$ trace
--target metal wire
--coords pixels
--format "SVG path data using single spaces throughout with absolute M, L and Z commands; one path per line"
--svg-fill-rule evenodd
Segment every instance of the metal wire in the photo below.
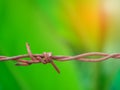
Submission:
M 53 61 L 53 60 L 60 61 L 66 61 L 75 60 L 87 62 L 98 62 L 102 61 L 107 60 L 110 58 L 112 58 L 119 59 L 120 57 L 120 53 L 110 54 L 103 53 L 99 52 L 91 52 L 78 55 L 74 56 L 53 56 L 51 52 L 46 53 L 45 51 L 43 54 L 32 54 L 31 49 L 30 51 L 30 47 L 28 43 L 26 43 L 26 46 L 28 54 L 15 56 L 10 57 L 4 56 L 0 56 L 0 61 L 2 61 L 13 60 L 17 62 L 17 64 L 15 65 L 20 66 L 26 66 L 37 63 L 41 63 L 45 64 L 50 63 L 55 69 L 59 74 L 60 72 L 60 71 L 58 67 L 57 67 Z M 89 56 L 102 56 L 102 57 L 95 59 L 96 58 L 92 59 L 86 57 Z M 32 59 L 30 60 L 23 60 L 23 58 L 28 58 L 28 57 Z

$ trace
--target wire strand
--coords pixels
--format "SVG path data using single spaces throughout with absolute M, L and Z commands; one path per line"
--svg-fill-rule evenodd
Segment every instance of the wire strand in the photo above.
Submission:
M 63 61 L 61 62 L 66 61 L 75 60 L 87 62 L 98 62 L 102 61 L 107 60 L 110 58 L 112 58 L 119 59 L 120 57 L 120 53 L 110 54 L 103 53 L 99 52 L 90 52 L 81 54 L 74 56 L 53 56 L 51 52 L 45 52 L 42 54 L 32 54 L 31 49 L 30 51 L 30 47 L 28 43 L 26 43 L 26 46 L 28 54 L 15 56 L 8 57 L 6 56 L 0 56 L 0 61 L 4 61 L 13 60 L 17 62 L 16 65 L 19 66 L 28 66 L 32 64 L 38 63 L 42 63 L 45 64 L 50 63 L 59 74 L 60 72 L 60 71 L 58 67 L 56 65 L 53 60 L 59 61 Z M 92 58 L 86 58 L 89 56 L 102 56 L 99 58 L 94 58 L 90 59 Z M 25 60 L 22 58 L 29 58 L 32 60 Z

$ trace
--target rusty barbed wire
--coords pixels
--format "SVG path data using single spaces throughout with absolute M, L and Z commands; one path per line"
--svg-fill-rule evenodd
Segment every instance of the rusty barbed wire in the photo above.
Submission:
M 51 52 L 45 52 L 42 54 L 32 54 L 30 47 L 31 46 L 27 43 L 26 42 L 26 46 L 28 54 L 15 56 L 10 57 L 4 56 L 0 56 L 0 61 L 4 61 L 13 60 L 17 62 L 17 64 L 15 65 L 20 66 L 26 66 L 37 63 L 41 63 L 45 64 L 49 63 L 52 64 L 52 65 L 59 74 L 60 72 L 60 70 L 59 69 L 53 61 L 53 60 L 60 61 L 64 61 L 77 60 L 87 62 L 98 62 L 106 60 L 110 58 L 112 58 L 119 59 L 120 57 L 120 53 L 110 54 L 103 53 L 99 52 L 92 52 L 84 53 L 79 55 L 73 56 L 53 56 Z M 102 57 L 95 59 L 85 58 L 88 56 L 102 56 Z M 28 58 L 28 57 L 32 59 L 30 60 L 23 60 L 23 58 Z

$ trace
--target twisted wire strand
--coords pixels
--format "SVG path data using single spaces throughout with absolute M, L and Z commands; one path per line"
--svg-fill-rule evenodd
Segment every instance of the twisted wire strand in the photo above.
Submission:
M 59 69 L 53 61 L 53 60 L 60 61 L 66 61 L 75 60 L 87 62 L 98 62 L 102 61 L 110 59 L 108 58 L 112 58 L 119 59 L 120 57 L 120 53 L 110 54 L 103 53 L 99 52 L 92 52 L 84 53 L 79 55 L 73 56 L 53 56 L 51 52 L 45 52 L 42 54 L 32 54 L 30 47 L 28 43 L 26 43 L 26 46 L 28 54 L 21 55 L 9 57 L 5 56 L 0 56 L 0 61 L 4 61 L 13 60 L 17 62 L 16 65 L 19 66 L 29 66 L 29 65 L 37 63 L 41 63 L 45 64 L 50 63 L 59 74 L 60 72 L 60 70 Z M 95 59 L 97 58 L 90 59 L 92 58 L 87 58 L 87 56 L 102 56 L 102 57 Z M 32 60 L 25 60 L 22 58 L 29 58 Z

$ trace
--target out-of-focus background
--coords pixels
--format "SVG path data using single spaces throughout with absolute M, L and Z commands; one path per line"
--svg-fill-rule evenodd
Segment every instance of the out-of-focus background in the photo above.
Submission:
M 75 55 L 87 52 L 95 52 L 116 53 L 120 53 L 120 10 L 120 0 L 0 0 L 0 55 L 11 56 L 22 54 L 26 54 L 27 52 L 25 47 L 25 43 L 29 41 L 33 53 L 51 52 L 55 55 Z M 18 67 L 13 64 L 16 62 L 7 61 L 9 62 L 0 62 L 0 90 L 120 90 L 120 85 L 119 87 L 120 79 L 120 59 L 110 59 L 102 62 L 95 63 L 89 62 L 72 61 L 64 62 L 55 62 L 61 70 L 61 74 L 56 73 L 53 68 L 50 64 L 45 65 L 41 64 L 37 64 L 26 67 Z

